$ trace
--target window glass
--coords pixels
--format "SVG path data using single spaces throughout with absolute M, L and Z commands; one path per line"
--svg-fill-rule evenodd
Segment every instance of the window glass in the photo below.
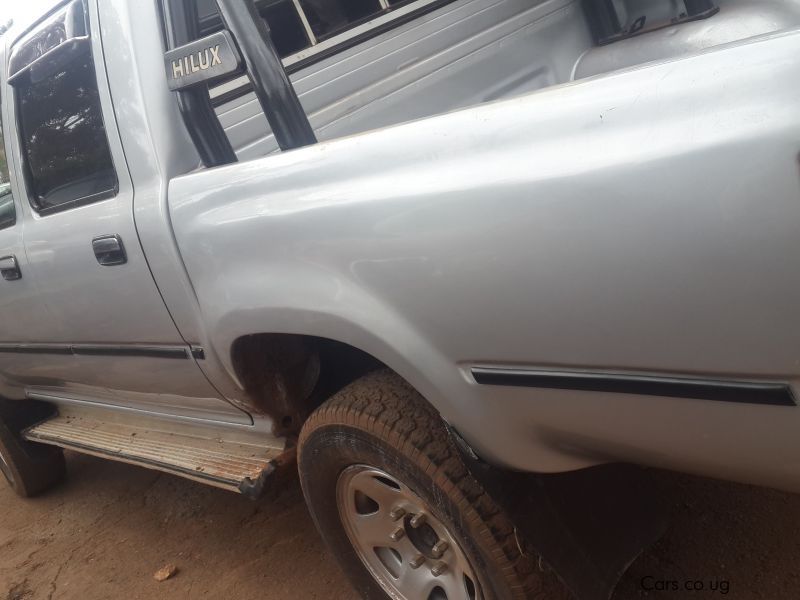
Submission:
M 315 36 L 319 41 L 336 34 L 350 26 L 382 11 L 379 0 L 300 0 L 301 7 Z
M 56 73 L 36 82 L 30 82 L 18 87 L 18 114 L 20 133 L 30 189 L 34 204 L 41 211 L 62 206 L 108 198 L 116 193 L 117 180 L 105 131 L 94 64 L 91 53 L 87 50 Z
M 6 158 L 4 140 L 2 126 L 2 122 L 0 119 L 0 229 L 11 226 L 15 223 L 15 209 L 11 187 L 8 167 Z
M 309 46 L 310 43 L 299 14 L 296 10 L 292 0 L 281 0 L 261 9 L 260 13 L 270 26 L 271 36 L 280 57 L 285 57 L 297 52 Z
M 267 23 L 270 28 L 272 39 L 279 54 L 282 58 L 303 50 L 311 45 L 301 18 L 296 8 L 293 0 L 258 0 L 255 4 L 260 15 Z M 215 0 L 197 0 L 197 12 L 199 23 L 199 35 L 204 36 L 219 30 L 222 26 L 219 17 Z
M 285 58 L 345 32 L 349 29 L 373 18 L 377 17 L 405 4 L 411 4 L 416 0 L 387 0 L 385 4 L 380 0 L 255 0 L 255 5 L 261 17 L 267 22 L 275 45 L 281 58 Z M 199 36 L 207 35 L 222 28 L 215 0 L 196 0 L 197 13 L 199 22 Z

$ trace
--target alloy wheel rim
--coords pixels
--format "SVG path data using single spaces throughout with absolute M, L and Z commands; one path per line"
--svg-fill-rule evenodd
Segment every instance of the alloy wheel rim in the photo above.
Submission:
M 405 484 L 382 470 L 365 465 L 353 465 L 344 470 L 338 478 L 336 492 L 339 514 L 351 544 L 364 565 L 389 596 L 396 600 L 484 600 L 477 577 L 458 541 L 440 519 L 436 517 L 425 502 Z

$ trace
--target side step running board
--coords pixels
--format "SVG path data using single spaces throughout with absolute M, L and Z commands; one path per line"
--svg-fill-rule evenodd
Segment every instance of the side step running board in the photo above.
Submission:
M 93 416 L 69 416 L 59 415 L 24 430 L 23 437 L 28 440 L 53 445 L 87 454 L 137 465 L 174 474 L 252 497 L 260 496 L 267 479 L 277 468 L 277 459 L 284 449 L 226 441 L 194 431 L 186 432 L 163 431 L 167 428 L 164 423 L 158 428 L 104 421 Z

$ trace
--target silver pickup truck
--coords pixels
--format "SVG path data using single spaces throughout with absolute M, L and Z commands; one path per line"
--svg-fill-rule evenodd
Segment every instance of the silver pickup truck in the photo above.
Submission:
M 18 494 L 29 497 L 57 482 L 65 471 L 62 448 L 153 468 L 257 497 L 280 466 L 297 464 L 306 500 L 320 532 L 363 597 L 414 600 L 503 599 L 535 596 L 541 579 L 510 516 L 472 473 L 470 458 L 496 469 L 540 474 L 576 471 L 608 463 L 631 463 L 800 491 L 800 152 L 800 0 L 68 0 L 0 37 L 2 138 L 0 164 L 0 467 Z

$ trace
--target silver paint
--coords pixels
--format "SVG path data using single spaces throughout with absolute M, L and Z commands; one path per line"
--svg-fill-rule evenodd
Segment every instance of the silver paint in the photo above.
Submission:
M 232 369 L 227 351 L 236 337 L 257 331 L 317 335 L 350 343 L 378 357 L 417 387 L 483 456 L 506 466 L 541 471 L 569 470 L 611 460 L 624 460 L 800 489 L 799 411 L 783 407 L 730 406 L 712 402 L 575 392 L 501 389 L 476 385 L 466 371 L 471 364 L 517 365 L 795 381 L 800 371 L 798 316 L 800 277 L 793 257 L 800 255 L 800 182 L 797 159 L 800 148 L 800 36 L 795 32 L 752 39 L 713 51 L 588 79 L 521 97 L 174 179 L 169 192 L 173 226 L 214 347 Z
M 105 75 L 97 6 L 90 2 L 90 25 L 100 99 L 105 117 L 106 130 L 119 182 L 119 192 L 113 198 L 44 216 L 39 215 L 30 207 L 21 170 L 21 148 L 13 126 L 5 129 L 16 180 L 15 195 L 19 212 L 17 225 L 1 232 L 0 236 L 21 235 L 24 226 L 25 250 L 18 246 L 24 280 L 3 283 L 24 283 L 9 293 L 20 295 L 16 305 L 19 324 L 3 330 L 3 342 L 140 344 L 189 346 L 177 329 L 156 286 L 139 241 L 133 213 L 134 186 L 113 117 L 112 96 Z M 13 397 L 22 396 L 22 386 L 28 392 L 45 390 L 54 395 L 75 398 L 75 388 L 89 401 L 148 407 L 156 412 L 172 413 L 176 410 L 204 418 L 214 414 L 222 422 L 251 423 L 251 416 L 222 399 L 192 359 L 181 360 L 146 357 L 87 356 L 48 354 L 25 354 L 0 361 L 6 392 Z M 111 268 L 99 265 L 91 248 L 92 238 L 108 234 L 118 234 L 125 244 L 128 262 Z M 3 102 L 9 124 L 14 122 L 15 102 Z M 13 88 L 4 86 L 4 100 L 12 98 Z M 35 295 L 35 301 L 26 307 L 23 295 Z M 36 320 L 36 325 L 22 328 L 27 320 Z
M 44 304 L 24 339 L 202 344 L 208 358 L 199 365 L 218 393 L 197 392 L 185 412 L 216 396 L 243 407 L 248 401 L 231 368 L 231 346 L 238 336 L 262 332 L 306 334 L 345 342 L 370 353 L 408 379 L 485 458 L 520 470 L 563 471 L 617 459 L 800 490 L 798 409 L 628 395 L 478 386 L 468 373 L 471 365 L 798 382 L 800 378 L 800 23 L 793 20 L 798 2 L 769 2 L 786 8 L 769 33 L 698 51 L 689 43 L 657 57 L 658 61 L 606 73 L 617 66 L 605 51 L 576 52 L 569 76 L 552 77 L 548 85 L 585 73 L 594 77 L 498 102 L 201 172 L 164 75 L 155 4 L 109 0 L 93 4 L 93 39 L 106 58 L 108 90 L 101 84 L 105 113 L 119 124 L 119 140 L 112 134 L 115 162 L 126 180 L 120 198 L 75 210 L 72 213 L 108 218 L 116 231 L 96 231 L 95 222 L 66 216 L 63 234 L 22 204 L 17 227 L 0 232 L 0 252 L 20 254 L 23 230 L 33 265 L 21 259 L 24 280 L 30 270 L 43 291 L 21 287 L 3 298 L 4 305 L 26 310 L 28 299 Z M 89 267 L 77 250 L 97 233 L 119 233 L 134 250 L 130 266 L 137 285 L 82 275 L 85 289 L 74 290 L 78 305 L 56 306 L 52 284 L 70 290 L 67 274 L 55 268 Z M 54 372 L 68 367 L 25 356 L 2 361 L 2 386 L 18 394 L 37 372 L 50 390 Z M 96 330 L 86 310 L 108 319 L 89 291 L 113 294 L 116 286 L 143 293 L 141 302 L 121 299 L 127 309 L 109 330 Z M 73 381 L 58 392 L 77 391 L 76 384 L 113 387 L 113 381 Z M 428 117 L 439 105 L 435 101 L 402 118 Z M 359 107 L 344 107 L 332 138 Z M 573 41 L 587 34 L 579 20 L 570 20 Z M 638 38 L 639 60 L 646 60 L 645 37 Z M 364 119 L 363 129 L 393 123 Z M 255 422 L 254 430 L 269 431 L 269 421 Z M 90 329 L 74 332 L 68 317 Z M 120 360 L 105 369 L 128 369 Z
M 152 25 L 159 20 L 156 3 L 134 4 L 120 0 L 98 3 L 101 40 L 108 40 L 117 51 L 105 53 L 108 79 L 113 99 L 113 106 L 131 178 L 136 182 L 134 213 L 137 230 L 149 267 L 171 316 L 186 341 L 205 348 L 205 360 L 197 363 L 220 395 L 240 407 L 246 405 L 248 397 L 236 379 L 223 369 L 214 349 L 209 346 L 194 288 L 187 275 L 174 238 L 167 203 L 167 183 L 173 176 L 199 168 L 200 160 L 186 131 L 173 94 L 168 88 L 166 78 L 152 75 L 163 72 L 163 45 L 159 28 Z M 268 436 L 272 425 L 268 418 L 256 417 L 256 427 Z
M 529 92 L 569 80 L 575 63 L 592 43 L 578 0 L 458 0 L 385 33 L 367 43 L 343 51 L 293 74 L 291 79 L 319 140 L 328 140 L 435 114 Z M 247 160 L 277 150 L 277 145 L 253 92 L 219 106 L 217 113 L 240 159 Z

